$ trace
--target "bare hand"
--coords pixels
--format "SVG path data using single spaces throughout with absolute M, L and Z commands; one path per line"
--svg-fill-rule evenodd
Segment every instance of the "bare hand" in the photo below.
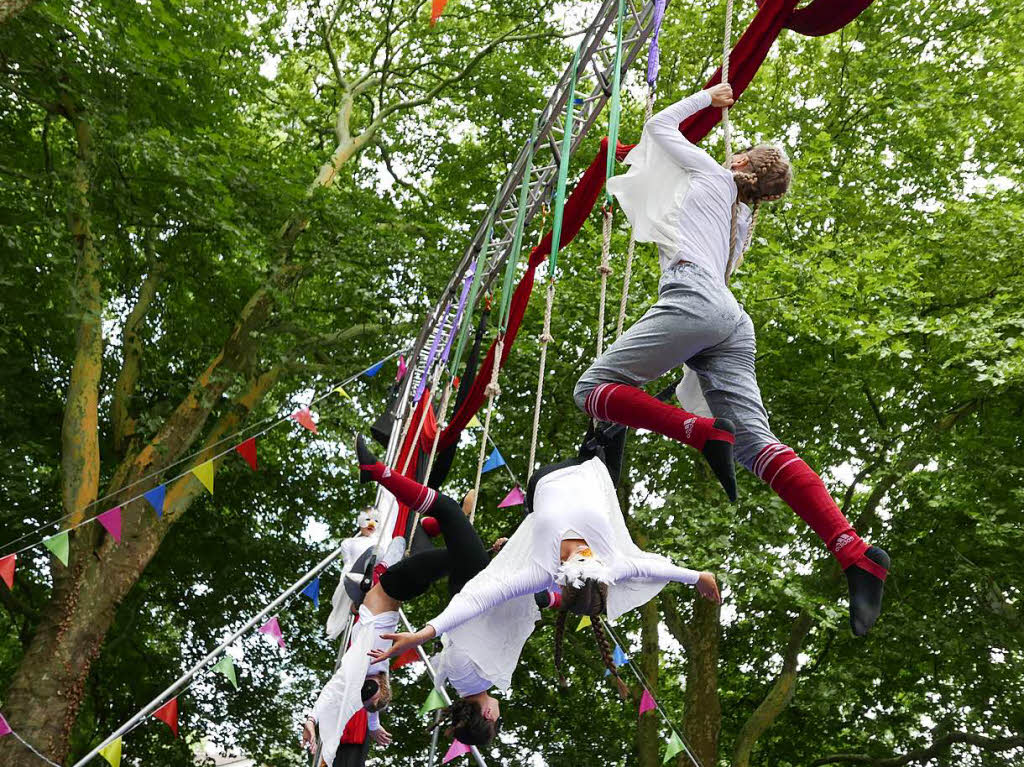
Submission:
M 418 647 L 436 635 L 434 629 L 429 625 L 414 633 L 387 633 L 379 635 L 383 639 L 392 640 L 393 643 L 389 650 L 373 649 L 368 653 L 375 663 L 399 655 L 412 648 Z
M 499 552 L 509 539 L 506 537 L 501 537 L 496 540 L 491 548 L 492 551 L 496 553 Z
M 302 745 L 311 752 L 315 751 L 316 733 L 316 726 L 314 720 L 310 718 L 306 720 L 303 728 L 302 737 Z
M 719 604 L 722 602 L 720 594 L 715 578 L 713 574 L 705 571 L 701 573 L 696 584 L 697 591 L 706 599 L 714 603 Z
M 387 730 L 382 727 L 378 729 L 369 731 L 370 736 L 377 745 L 383 747 L 387 747 L 392 741 L 392 735 Z
M 734 105 L 734 100 L 732 87 L 728 84 L 719 84 L 707 89 L 711 96 L 713 107 L 728 107 Z

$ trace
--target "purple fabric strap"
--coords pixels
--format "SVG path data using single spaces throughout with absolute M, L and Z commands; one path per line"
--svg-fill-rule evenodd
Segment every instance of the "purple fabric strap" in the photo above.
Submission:
M 451 349 L 461 321 L 467 300 L 475 270 L 475 266 L 470 271 L 465 279 L 463 288 L 458 305 L 457 309 L 441 359 L 441 363 L 445 364 L 448 360 Z
M 652 89 L 658 77 L 660 61 L 659 36 L 667 0 L 656 0 L 653 13 L 653 31 L 650 44 L 647 74 L 647 82 Z
M 413 402 L 418 404 L 425 390 L 427 379 L 432 367 L 440 345 L 440 339 L 444 324 L 444 320 L 438 324 L 431 346 L 423 372 L 417 386 Z M 442 317 L 446 319 L 452 307 L 450 302 L 446 305 Z

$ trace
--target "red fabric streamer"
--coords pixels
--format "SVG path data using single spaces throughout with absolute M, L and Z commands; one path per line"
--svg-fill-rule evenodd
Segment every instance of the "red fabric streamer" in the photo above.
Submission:
M 341 737 L 340 743 L 345 744 L 362 744 L 365 740 L 367 733 L 367 710 L 361 707 L 350 719 L 346 725 Z
M 805 8 L 795 11 L 798 0 L 762 0 L 758 11 L 730 54 L 730 83 L 737 99 L 752 80 L 783 28 L 787 26 L 801 34 L 822 35 L 835 31 L 851 21 L 870 4 L 872 0 L 814 0 Z M 565 202 L 561 248 L 572 241 L 593 209 L 604 183 L 607 139 L 603 139 L 600 151 Z M 504 364 L 512 348 L 534 284 L 536 267 L 550 255 L 552 235 L 550 231 L 531 253 L 528 268 L 513 295 L 500 366 Z M 460 433 L 485 400 L 485 390 L 491 378 L 496 344 L 492 344 L 468 395 L 442 434 L 438 450 L 448 449 L 457 441 Z M 721 118 L 721 109 L 705 109 L 681 124 L 680 129 L 690 142 L 697 143 L 707 135 Z M 618 144 L 616 148 L 616 158 L 622 160 L 632 147 Z M 709 80 L 705 87 L 721 82 L 720 68 Z
M 419 449 L 414 449 L 414 443 L 417 427 L 426 410 L 430 414 L 429 419 L 433 414 L 430 408 L 431 393 L 428 387 L 413 411 L 411 425 L 406 435 L 404 443 L 392 468 L 396 471 L 406 464 L 407 457 L 411 453 L 404 475 L 411 478 L 415 478 L 419 459 Z M 399 502 L 399 511 L 391 537 L 404 536 L 408 521 L 409 507 Z M 425 423 L 422 431 L 426 431 L 427 423 Z M 431 445 L 429 443 L 426 450 L 429 450 Z

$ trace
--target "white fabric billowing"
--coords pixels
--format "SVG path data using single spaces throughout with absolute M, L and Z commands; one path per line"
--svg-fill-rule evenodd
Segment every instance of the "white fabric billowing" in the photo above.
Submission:
M 448 634 L 442 636 L 443 650 L 433 658 L 435 673 L 435 688 L 442 689 L 445 681 L 450 683 L 459 697 L 465 697 L 483 692 L 496 685 L 503 689 L 507 689 L 510 682 L 511 672 L 509 672 L 509 679 L 503 684 L 496 683 L 483 673 L 473 660 L 469 651 L 457 643 L 454 643 Z M 517 663 L 521 647 L 514 655 Z M 486 615 L 481 618 L 487 620 Z
M 350 646 L 344 654 L 340 666 L 322 690 L 313 708 L 312 717 L 318 722 L 320 737 L 323 745 L 322 756 L 327 765 L 333 764 L 342 733 L 350 718 L 362 707 L 361 688 L 368 674 L 387 670 L 387 661 L 371 666 L 368 653 L 375 646 L 389 647 L 392 642 L 379 639 L 380 633 L 393 633 L 399 617 L 397 611 L 388 611 L 375 615 L 364 605 L 359 608 L 359 620 L 353 627 Z
M 376 540 L 376 536 L 366 536 L 358 535 L 343 540 L 341 544 L 342 557 L 341 577 L 332 596 L 332 609 L 327 621 L 326 628 L 327 636 L 331 639 L 337 639 L 344 630 L 351 612 L 352 602 L 345 589 L 344 579 L 355 561 L 368 549 L 373 546 Z
M 714 416 L 703 394 L 696 371 L 684 365 L 684 376 L 676 388 L 675 393 L 682 408 L 687 411 L 702 417 L 713 418 Z
M 665 557 L 643 551 L 631 541 L 607 468 L 597 457 L 578 465 L 569 466 L 544 476 L 536 485 L 533 502 L 533 509 L 488 567 L 468 582 L 442 613 L 428 622 L 438 634 L 453 633 L 459 627 L 504 603 L 528 599 L 532 603 L 531 595 L 551 587 L 561 566 L 560 547 L 566 530 L 574 529 L 608 569 L 611 576 L 608 601 L 608 616 L 612 619 L 650 600 L 670 581 L 695 584 L 699 573 L 675 566 Z M 505 622 L 489 614 L 490 634 L 501 637 Z M 495 646 L 477 646 L 472 651 L 500 654 Z M 511 620 L 503 631 L 512 632 L 516 627 Z
M 709 91 L 701 91 L 672 105 L 653 116 L 645 125 L 640 141 L 624 159 L 629 171 L 607 181 L 608 191 L 616 197 L 632 228 L 637 241 L 657 243 L 662 272 L 682 259 L 699 264 L 724 279 L 727 267 L 732 209 L 738 192 L 731 171 L 725 169 L 706 153 L 688 141 L 678 129 L 680 122 L 712 104 Z M 734 254 L 741 250 L 750 221 L 750 208 L 740 204 L 737 216 L 737 233 Z

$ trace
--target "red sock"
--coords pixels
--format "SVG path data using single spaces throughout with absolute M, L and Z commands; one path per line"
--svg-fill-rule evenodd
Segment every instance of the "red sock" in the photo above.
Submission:
M 438 520 L 432 516 L 423 516 L 420 521 L 420 524 L 424 531 L 429 537 L 434 538 L 441 534 L 441 529 Z
M 360 465 L 360 469 L 371 473 L 374 479 L 389 491 L 402 503 L 409 507 L 414 512 L 424 512 L 432 506 L 437 497 L 437 492 L 431 488 L 422 485 L 392 470 L 381 462 L 370 465 Z
M 373 569 L 372 580 L 373 586 L 378 584 L 383 573 L 387 571 L 389 566 L 386 563 L 378 562 Z
M 586 399 L 584 408 L 587 413 L 598 420 L 615 422 L 631 427 L 652 430 L 702 451 L 707 439 L 722 440 L 731 443 L 735 442 L 734 434 L 713 427 L 715 419 L 702 417 L 662 402 L 638 388 L 623 384 L 601 384 L 593 389 Z
M 774 443 L 762 449 L 755 459 L 752 470 L 775 491 L 813 530 L 837 559 L 844 570 L 861 560 L 869 545 L 862 540 L 842 513 L 827 490 L 819 476 L 790 448 L 779 443 Z

